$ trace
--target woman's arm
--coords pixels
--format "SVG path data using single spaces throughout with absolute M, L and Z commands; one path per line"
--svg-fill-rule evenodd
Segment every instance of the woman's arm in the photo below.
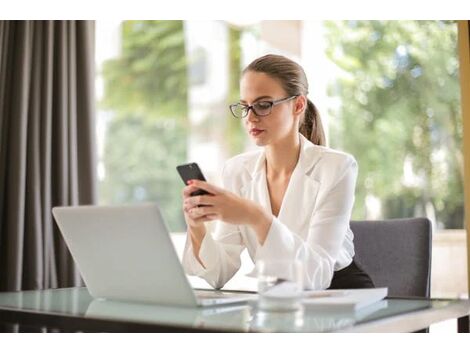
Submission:
M 204 224 L 202 229 L 188 228 L 188 232 L 185 247 L 183 254 L 183 266 L 188 274 L 192 275 L 196 275 L 206 280 L 213 288 L 221 288 L 231 279 L 241 266 L 240 255 L 245 247 L 238 226 L 218 220 L 213 234 L 207 232 Z M 210 209 L 213 206 L 209 204 L 201 204 L 201 200 L 200 196 L 187 198 L 184 202 L 193 203 L 184 205 L 190 207 L 191 216 L 198 218 L 205 217 L 203 213 L 213 215 Z M 222 183 L 225 188 L 227 185 L 224 166 L 222 174 Z M 206 221 L 217 220 L 211 216 L 207 216 Z M 194 207 L 198 205 L 207 205 L 204 207 Z M 196 230 L 200 230 L 203 232 L 193 233 Z M 196 182 L 191 186 L 197 188 Z
M 342 162 L 336 177 L 335 176 L 327 187 L 323 181 L 322 183 L 327 188 L 321 191 L 317 198 L 317 203 L 313 212 L 306 240 L 293 232 L 278 219 L 274 219 L 267 235 L 266 240 L 257 253 L 256 260 L 276 258 L 297 258 L 302 260 L 305 266 L 304 275 L 304 285 L 309 289 L 325 289 L 329 287 L 333 276 L 335 263 L 344 241 L 349 225 L 354 199 L 355 187 L 357 175 L 357 164 L 353 157 L 347 157 Z
M 194 208 L 200 217 L 204 214 L 212 214 L 216 211 L 216 216 L 207 216 L 211 219 L 218 219 L 213 238 L 210 233 L 203 236 L 191 236 L 189 232 L 184 253 L 183 264 L 188 273 L 202 277 L 213 287 L 220 288 L 237 272 L 241 265 L 240 255 L 245 247 L 237 224 L 246 224 L 253 227 L 263 242 L 271 226 L 273 215 L 269 214 L 258 204 L 250 200 L 242 198 L 228 191 L 216 188 L 209 184 L 204 184 L 205 189 L 214 193 L 217 200 L 204 201 L 206 196 L 195 197 L 194 202 L 208 206 L 217 202 L 217 206 L 213 205 L 217 210 L 211 210 L 205 207 Z M 203 238 L 200 243 L 196 238 Z
M 251 219 L 248 224 L 255 232 L 257 236 L 258 241 L 262 246 L 265 241 L 273 221 L 273 215 L 266 210 L 262 207 L 258 205 L 253 203 L 249 212 L 251 215 Z
M 199 276 L 207 281 L 209 285 L 215 288 L 221 288 L 228 282 L 239 269 L 241 265 L 240 255 L 245 247 L 242 240 L 240 231 L 237 226 L 218 221 L 214 233 L 208 233 L 204 236 L 199 249 L 195 249 L 189 235 L 186 241 L 185 248 L 183 254 L 183 266 L 187 274 Z

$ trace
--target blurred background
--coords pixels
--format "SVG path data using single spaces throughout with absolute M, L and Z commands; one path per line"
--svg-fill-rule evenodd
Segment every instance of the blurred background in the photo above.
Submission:
M 97 102 L 98 106 L 99 202 L 105 204 L 158 201 L 177 244 L 183 244 L 185 227 L 181 206 L 181 191 L 183 184 L 175 170 L 176 165 L 191 161 L 198 162 L 209 181 L 218 183 L 224 161 L 234 155 L 255 148 L 243 130 L 242 121 L 232 118 L 227 105 L 239 99 L 240 71 L 254 59 L 267 53 L 283 54 L 298 62 L 304 67 L 310 84 L 309 97 L 318 107 L 326 130 L 328 146 L 353 154 L 359 164 L 353 220 L 362 220 L 427 216 L 434 224 L 431 292 L 432 297 L 466 297 L 467 286 L 464 220 L 462 132 L 457 44 L 457 23 L 450 21 L 269 21 L 250 22 L 228 21 L 96 21 Z

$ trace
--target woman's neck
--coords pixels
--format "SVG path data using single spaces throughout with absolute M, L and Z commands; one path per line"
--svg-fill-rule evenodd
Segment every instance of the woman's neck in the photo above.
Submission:
M 274 144 L 266 146 L 266 173 L 268 178 L 272 179 L 290 177 L 298 161 L 300 153 L 300 139 L 298 133 Z

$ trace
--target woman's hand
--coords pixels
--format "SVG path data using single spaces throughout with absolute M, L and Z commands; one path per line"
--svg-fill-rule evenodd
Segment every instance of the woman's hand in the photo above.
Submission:
M 248 224 L 252 221 L 250 212 L 250 208 L 254 205 L 252 201 L 240 197 L 233 193 L 203 181 L 197 180 L 191 180 L 189 187 L 192 189 L 202 189 L 210 193 L 209 195 L 202 195 L 184 198 L 184 209 L 188 209 L 189 218 L 196 223 L 203 223 L 206 221 L 219 220 L 233 224 Z
M 193 185 L 184 186 L 183 193 L 183 210 L 185 219 L 188 229 L 188 235 L 191 240 L 194 254 L 198 261 L 204 266 L 204 265 L 199 257 L 199 253 L 200 247 L 206 233 L 206 228 L 204 222 L 209 220 L 205 215 L 199 216 L 192 213 L 192 208 L 195 206 L 188 206 L 187 200 L 192 197 L 191 194 L 199 189 Z
M 198 206 L 193 204 L 188 200 L 198 196 L 191 196 L 191 194 L 200 189 L 188 183 L 188 185 L 183 188 L 183 208 L 185 220 L 189 228 L 200 229 L 204 228 L 205 230 L 204 222 L 211 220 L 205 215 L 199 215 L 193 212 L 193 208 Z
M 272 221 L 272 215 L 266 211 L 258 204 L 250 200 L 240 197 L 234 193 L 200 180 L 191 180 L 189 186 L 185 187 L 192 190 L 189 193 L 197 189 L 201 189 L 211 193 L 208 195 L 202 195 L 184 198 L 184 208 L 187 213 L 190 220 L 197 224 L 203 223 L 207 221 L 218 220 L 237 225 L 242 224 L 253 227 L 257 234 L 260 243 L 263 244 Z

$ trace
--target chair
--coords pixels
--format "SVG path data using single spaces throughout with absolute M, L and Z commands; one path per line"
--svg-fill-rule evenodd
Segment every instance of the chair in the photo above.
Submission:
M 364 269 L 371 277 L 376 287 L 388 287 L 388 295 L 395 297 L 422 297 L 429 298 L 430 292 L 432 229 L 431 222 L 426 218 L 411 218 L 407 219 L 397 219 L 377 221 L 351 221 L 350 225 L 354 234 L 355 258 L 356 263 Z

